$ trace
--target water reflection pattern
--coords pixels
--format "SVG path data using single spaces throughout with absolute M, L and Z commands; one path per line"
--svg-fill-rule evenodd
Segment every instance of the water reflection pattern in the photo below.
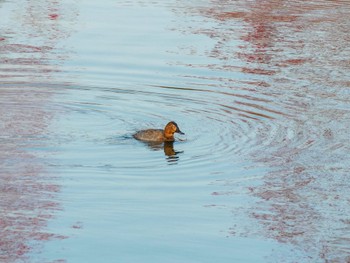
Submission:
M 61 208 L 55 198 L 60 189 L 60 185 L 56 183 L 55 176 L 50 175 L 47 158 L 52 153 L 48 146 L 48 140 L 49 136 L 48 127 L 54 115 L 53 106 L 51 102 L 54 85 L 50 83 L 51 73 L 59 71 L 59 65 L 66 55 L 54 47 L 58 42 L 69 35 L 69 30 L 64 29 L 58 20 L 60 15 L 70 15 L 66 10 L 62 10 L 60 4 L 56 1 L 22 1 L 23 8 L 18 8 L 17 4 L 0 2 L 0 10 L 4 4 L 10 12 L 2 14 L 2 19 L 7 15 L 14 16 L 16 23 L 10 25 L 2 24 L 0 36 L 0 117 L 1 121 L 0 130 L 0 167 L 0 262 L 27 262 L 27 256 L 34 248 L 38 249 L 44 241 L 55 239 L 65 239 L 63 235 L 46 230 L 47 224 Z
M 346 1 L 202 1 L 85 1 L 80 3 L 68 1 L 26 1 L 24 6 L 1 2 L 0 12 L 7 9 L 14 18 L 7 18 L 11 26 L 2 25 L 0 40 L 1 63 L 0 67 L 1 167 L 1 250 L 0 259 L 5 262 L 21 261 L 60 262 L 78 259 L 82 262 L 106 260 L 112 262 L 117 258 L 122 262 L 326 262 L 349 262 L 349 196 L 348 192 L 350 111 L 349 84 L 349 7 Z M 130 136 L 141 126 L 154 127 L 170 119 L 179 120 L 188 139 L 183 143 L 141 145 Z M 33 254 L 33 243 L 43 246 L 42 255 Z M 73 35 L 74 22 L 79 18 L 78 30 Z
M 241 144 L 245 158 L 253 159 L 257 166 L 269 167 L 271 171 L 262 175 L 262 184 L 258 186 L 247 186 L 248 193 L 257 199 L 255 204 L 241 209 L 262 226 L 261 231 L 251 227 L 242 230 L 240 221 L 229 230 L 230 234 L 246 236 L 261 235 L 292 245 L 308 254 L 302 260 L 321 260 L 336 262 L 348 262 L 350 253 L 349 199 L 347 178 L 350 170 L 349 159 L 350 98 L 348 93 L 349 85 L 349 62 L 346 58 L 350 53 L 347 43 L 349 39 L 349 5 L 345 1 L 287 2 L 273 1 L 212 1 L 211 5 L 195 6 L 187 12 L 187 16 L 191 17 L 196 14 L 202 17 L 196 27 L 180 29 L 185 33 L 205 35 L 214 40 L 213 48 L 204 51 L 206 55 L 217 60 L 211 64 L 205 65 L 187 64 L 191 67 L 207 67 L 211 69 L 233 72 L 237 77 L 218 79 L 220 92 L 224 90 L 232 95 L 245 90 L 248 95 L 244 95 L 223 106 L 227 115 L 242 117 L 240 121 L 233 123 L 235 129 L 248 125 L 248 129 L 254 129 L 255 136 L 247 139 L 249 145 Z M 223 186 L 238 187 L 236 181 L 229 179 L 223 181 Z M 234 139 L 244 140 L 245 134 Z M 215 195 L 228 194 L 224 191 L 215 193 Z M 246 81 L 236 72 L 242 72 Z M 235 51 L 237 44 L 240 49 Z

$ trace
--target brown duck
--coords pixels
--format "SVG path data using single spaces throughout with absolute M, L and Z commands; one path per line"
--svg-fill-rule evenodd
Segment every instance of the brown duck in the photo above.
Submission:
M 143 130 L 139 131 L 132 136 L 136 139 L 147 142 L 172 142 L 175 140 L 174 137 L 174 133 L 184 134 L 185 133 L 181 132 L 178 126 L 175 122 L 171 121 L 165 126 L 164 130 L 160 129 L 151 129 Z

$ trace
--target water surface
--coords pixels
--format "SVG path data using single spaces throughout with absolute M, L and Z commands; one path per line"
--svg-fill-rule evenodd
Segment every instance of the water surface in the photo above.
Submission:
M 0 1 L 0 89 L 1 143 L 0 260 L 5 262 L 346 262 L 350 260 L 350 230 L 348 180 L 350 169 L 349 155 L 350 127 L 349 23 L 350 4 L 345 1 L 295 1 L 291 3 L 276 1 L 151 1 L 100 1 L 35 1 Z M 138 129 L 161 128 L 170 120 L 176 121 L 186 136 L 179 136 L 173 145 L 150 145 L 134 140 L 131 135 Z

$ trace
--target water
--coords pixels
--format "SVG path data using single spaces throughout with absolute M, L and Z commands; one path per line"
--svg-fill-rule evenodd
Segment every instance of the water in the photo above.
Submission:
M 0 189 L 0 262 L 346 262 L 350 260 L 349 161 L 350 122 L 349 27 L 350 4 L 346 1 L 296 1 L 285 3 L 278 1 L 151 1 L 39 1 L 0 1 L 0 114 L 1 118 Z M 131 136 L 135 131 L 151 127 L 161 128 L 170 120 L 176 121 L 186 136 L 179 136 L 173 146 L 151 146 L 135 140 Z

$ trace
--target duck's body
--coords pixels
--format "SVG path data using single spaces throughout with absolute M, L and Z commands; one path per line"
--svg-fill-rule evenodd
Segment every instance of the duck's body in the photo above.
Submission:
M 175 122 L 171 121 L 165 126 L 164 130 L 160 129 L 151 129 L 143 130 L 139 131 L 133 135 L 134 138 L 138 140 L 149 142 L 172 142 L 175 140 L 174 135 L 174 133 L 177 133 L 184 134 L 184 133 L 180 131 L 180 130 Z

